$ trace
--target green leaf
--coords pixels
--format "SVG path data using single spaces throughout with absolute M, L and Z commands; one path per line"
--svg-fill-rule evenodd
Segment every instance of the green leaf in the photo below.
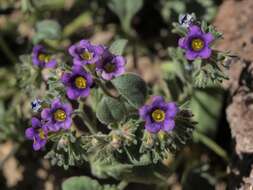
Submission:
M 197 129 L 202 132 L 208 135 L 209 136 L 213 136 L 215 133 L 217 129 L 217 123 L 219 119 L 222 104 L 222 100 L 223 94 L 221 89 L 217 88 L 207 88 L 204 90 L 196 89 L 193 94 L 193 96 L 190 102 L 190 107 L 192 111 L 194 114 L 194 120 L 198 122 Z
M 116 55 L 122 55 L 127 43 L 127 40 L 125 39 L 117 39 L 119 40 L 114 41 L 111 45 L 109 49 L 111 53 L 115 54 Z
M 143 5 L 143 0 L 110 0 L 109 3 L 109 7 L 119 18 L 120 19 L 123 30 L 127 33 L 130 31 L 131 23 L 133 16 L 140 10 Z
M 112 80 L 112 82 L 118 91 L 130 104 L 136 108 L 138 108 L 144 104 L 146 100 L 147 94 L 147 87 L 145 81 L 139 76 L 135 74 L 129 73 L 120 76 Z
M 73 177 L 69 178 L 63 182 L 62 186 L 62 190 L 102 190 L 103 188 L 97 181 L 85 176 L 82 176 L 78 177 Z
M 38 22 L 36 25 L 36 30 L 37 32 L 33 39 L 33 43 L 35 44 L 40 42 L 41 41 L 45 39 L 53 40 L 57 40 L 61 38 L 62 34 L 61 31 L 61 27 L 58 22 L 57 22 L 53 20 L 45 20 Z
M 124 120 L 126 113 L 126 109 L 124 103 L 116 99 L 109 97 L 105 96 L 98 105 L 96 115 L 100 122 L 106 124 L 108 124 L 121 121 Z

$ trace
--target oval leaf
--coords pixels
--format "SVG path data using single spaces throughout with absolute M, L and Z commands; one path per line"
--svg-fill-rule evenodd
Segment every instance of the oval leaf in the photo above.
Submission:
M 121 75 L 121 76 L 116 78 L 112 80 L 112 82 L 117 90 L 130 104 L 136 108 L 138 108 L 144 104 L 146 100 L 147 94 L 147 87 L 145 82 L 142 78 L 135 74 L 129 73 L 127 74 Z
M 111 45 L 109 49 L 111 53 L 115 54 L 116 55 L 122 55 L 124 50 L 127 43 L 127 40 L 125 39 L 119 39 L 115 41 L 111 44 Z
M 79 177 L 73 177 L 69 178 L 63 182 L 62 187 L 63 190 L 100 190 L 104 189 L 102 187 L 97 181 L 85 176 L 81 176 Z
M 96 115 L 100 122 L 104 124 L 108 124 L 116 122 L 118 122 L 124 119 L 126 114 L 126 109 L 124 104 L 120 101 L 116 99 L 109 97 L 105 96 L 102 100 L 98 105 Z

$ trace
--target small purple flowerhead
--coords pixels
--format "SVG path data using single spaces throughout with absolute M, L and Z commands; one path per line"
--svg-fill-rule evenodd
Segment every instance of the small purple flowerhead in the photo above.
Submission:
M 40 45 L 36 45 L 36 47 L 35 45 L 33 49 L 32 58 L 33 64 L 38 66 L 42 68 L 53 68 L 55 67 L 57 63 L 55 59 L 52 59 L 52 56 L 48 53 L 44 47 L 45 46 Z
M 178 111 L 178 109 L 177 105 L 173 102 L 168 102 L 170 103 L 165 102 L 163 97 L 159 96 L 154 96 L 152 99 L 152 103 L 149 105 L 145 105 L 139 109 L 139 114 L 144 121 L 145 119 L 145 129 L 150 132 L 153 133 L 157 133 L 161 130 L 167 132 L 171 131 L 175 127 L 175 123 L 174 119 Z
M 204 33 L 199 26 L 195 25 L 191 25 L 188 29 L 188 32 L 186 37 L 180 38 L 178 43 L 180 47 L 186 51 L 186 58 L 189 60 L 193 60 L 199 57 L 205 59 L 209 58 L 211 56 L 211 52 L 212 52 L 211 48 L 209 47 L 211 42 L 214 40 L 214 36 L 209 32 L 210 33 Z
M 101 74 L 102 78 L 106 80 L 110 80 L 115 77 L 119 76 L 125 72 L 125 60 L 122 56 L 116 55 L 111 54 L 108 49 L 105 49 L 100 60 L 97 64 L 96 71 Z
M 72 108 L 70 104 L 64 103 L 66 104 L 60 103 L 62 102 L 58 99 L 55 99 L 51 104 L 51 108 L 46 108 L 42 110 L 41 115 L 42 119 L 46 121 L 46 125 L 49 130 L 54 132 L 59 130 L 62 129 L 68 129 L 71 127 L 72 121 L 71 116 L 72 112 Z
M 92 79 L 91 75 L 84 70 L 82 66 L 76 65 L 75 64 L 72 68 L 72 73 L 64 73 L 61 79 L 62 83 L 67 87 L 67 95 L 69 99 L 75 100 L 79 98 L 80 97 L 86 97 L 88 96 L 90 92 L 90 88 L 92 84 Z
M 39 150 L 45 146 L 46 144 L 47 139 L 47 135 L 48 131 L 47 132 L 47 127 L 43 125 L 42 124 L 40 120 L 34 117 L 33 117 L 31 121 L 32 127 L 26 129 L 25 134 L 27 139 L 32 140 L 33 140 L 33 148 L 35 151 Z
M 69 52 L 72 57 L 73 57 L 73 61 L 75 65 L 76 65 L 95 64 L 100 58 L 100 57 L 103 52 L 103 46 L 93 45 L 87 40 L 81 40 L 81 41 L 73 45 L 69 48 Z

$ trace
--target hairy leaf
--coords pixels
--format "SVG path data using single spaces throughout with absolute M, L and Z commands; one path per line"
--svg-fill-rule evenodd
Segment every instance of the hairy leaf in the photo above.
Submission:
M 128 73 L 129 74 L 122 75 L 112 80 L 112 82 L 118 91 L 130 104 L 136 108 L 138 108 L 144 104 L 146 100 L 147 94 L 147 87 L 145 81 L 137 75 L 136 74 Z

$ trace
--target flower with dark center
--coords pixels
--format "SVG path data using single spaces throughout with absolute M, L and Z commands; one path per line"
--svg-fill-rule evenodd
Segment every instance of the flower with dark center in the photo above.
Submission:
M 100 58 L 101 54 L 102 54 L 104 49 L 103 46 L 97 45 L 93 45 L 87 40 L 81 40 L 81 41 L 73 45 L 69 48 L 69 52 L 72 57 L 73 57 L 73 61 L 75 65 L 76 65 L 95 64 Z
M 79 98 L 80 97 L 86 97 L 88 96 L 90 92 L 90 88 L 92 84 L 92 76 L 84 70 L 82 66 L 81 66 L 76 65 L 72 67 L 72 72 L 70 73 L 64 73 L 61 79 L 62 82 L 66 87 L 67 94 L 68 98 L 75 100 Z
M 66 104 L 60 103 L 62 102 L 58 99 L 56 99 L 52 102 L 51 107 L 52 108 L 46 108 L 42 110 L 41 115 L 42 119 L 46 122 L 46 125 L 50 131 L 57 131 L 61 129 L 68 129 L 71 127 L 72 121 L 71 116 L 72 112 L 72 108 L 70 104 L 64 103 Z
M 178 109 L 177 105 L 173 102 L 165 102 L 163 97 L 159 96 L 155 96 L 154 98 L 153 96 L 152 103 L 149 105 L 145 105 L 141 108 L 139 110 L 139 114 L 142 119 L 145 120 L 145 129 L 150 132 L 153 133 L 157 133 L 161 130 L 167 132 L 171 131 L 175 127 L 175 123 L 174 119 L 178 111 Z
M 184 37 L 179 39 L 179 47 L 180 47 L 185 50 L 185 54 L 187 59 L 189 60 L 193 60 L 199 57 L 205 59 L 209 58 L 211 55 L 212 49 L 211 51 L 210 45 L 212 41 L 213 43 L 214 37 L 211 33 L 204 33 L 199 26 L 195 25 L 191 25 L 188 30 L 187 36 Z
M 103 53 L 99 62 L 97 62 L 97 66 L 96 69 L 99 74 L 101 74 L 102 78 L 105 80 L 110 80 L 118 76 L 119 76 L 125 72 L 125 60 L 122 56 L 116 55 L 111 54 L 108 49 L 105 49 Z
M 46 126 L 44 125 L 42 125 L 41 121 L 35 117 L 33 117 L 31 121 L 32 127 L 26 129 L 25 134 L 27 139 L 32 140 L 33 140 L 33 149 L 37 151 L 38 150 L 39 150 L 45 146 L 47 141 L 47 135 L 48 131 Z
M 33 64 L 38 66 L 42 68 L 54 68 L 56 65 L 57 64 L 56 60 L 52 58 L 51 54 L 48 53 L 45 48 L 41 45 L 36 45 L 36 47 L 35 45 L 33 49 L 32 58 Z

